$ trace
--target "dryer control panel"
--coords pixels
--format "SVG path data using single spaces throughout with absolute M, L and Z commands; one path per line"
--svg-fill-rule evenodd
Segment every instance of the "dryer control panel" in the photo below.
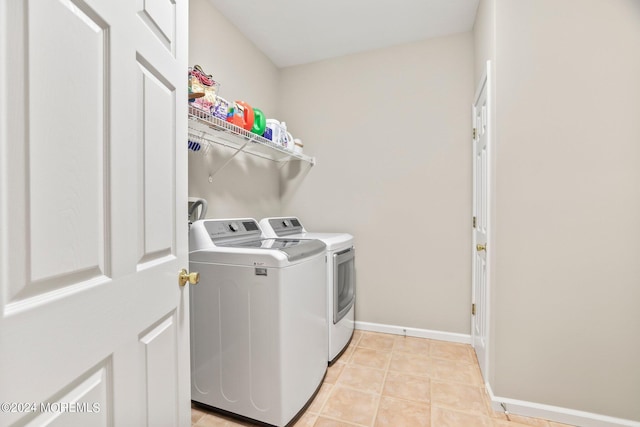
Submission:
M 262 234 L 257 222 L 253 219 L 246 219 L 220 220 L 205 220 L 204 225 L 210 237 L 213 242 L 223 242 L 233 240 L 258 239 L 261 238 Z
M 289 218 L 275 218 L 269 219 L 269 223 L 277 236 L 285 236 L 293 234 L 301 234 L 304 230 L 302 225 L 297 218 L 293 217 Z

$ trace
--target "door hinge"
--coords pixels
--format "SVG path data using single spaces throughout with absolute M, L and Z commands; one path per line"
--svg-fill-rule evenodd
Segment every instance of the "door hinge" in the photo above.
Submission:
M 477 138 L 477 128 L 473 128 L 473 140 L 476 140 Z
M 472 311 L 471 309 L 472 315 L 474 315 L 476 314 L 476 306 L 474 302 L 472 305 Z
M 474 215 L 473 217 L 473 228 L 475 229 L 477 225 L 477 219 Z

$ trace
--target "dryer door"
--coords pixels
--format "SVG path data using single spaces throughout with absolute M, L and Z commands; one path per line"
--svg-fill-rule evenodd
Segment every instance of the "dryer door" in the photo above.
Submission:
M 353 305 L 355 300 L 355 248 L 352 247 L 348 249 L 337 253 L 333 255 L 334 276 L 333 285 L 333 323 L 336 324 L 347 314 Z

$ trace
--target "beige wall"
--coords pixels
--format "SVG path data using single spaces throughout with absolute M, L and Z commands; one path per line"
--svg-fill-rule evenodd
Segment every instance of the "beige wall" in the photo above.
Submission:
M 357 251 L 357 320 L 361 321 L 468 334 L 470 330 L 471 144 L 470 139 L 471 118 L 470 109 L 473 93 L 473 39 L 470 32 L 281 70 L 281 110 L 293 133 L 303 139 L 305 149 L 317 156 L 318 163 L 304 179 L 282 182 L 283 212 L 297 215 L 314 231 L 346 231 L 355 235 Z
M 640 421 L 640 316 L 637 305 L 640 300 L 640 142 L 640 104 L 637 99 L 640 92 L 640 3 L 635 0 L 523 0 L 519 1 L 496 0 L 496 182 L 495 273 L 493 283 L 493 353 L 490 381 L 495 395 Z
M 230 101 L 241 100 L 261 109 L 269 117 L 276 117 L 279 71 L 272 62 L 250 42 L 206 0 L 191 0 L 190 4 L 189 65 L 199 64 L 222 85 L 220 95 Z M 209 202 L 208 217 L 257 217 L 276 215 L 280 212 L 279 173 L 275 164 L 267 160 L 241 154 L 215 175 L 212 183 L 207 179 L 218 170 L 233 153 L 232 149 L 216 147 L 206 156 L 189 151 L 189 196 L 206 198 Z
M 495 14 L 496 12 L 496 0 L 480 0 L 476 14 L 473 31 L 474 41 L 474 54 L 475 64 L 474 73 L 476 85 L 479 83 L 486 68 L 486 61 L 491 61 L 495 62 L 495 54 L 496 42 L 495 44 L 496 30 Z M 494 65 L 494 75 L 495 73 L 495 63 Z

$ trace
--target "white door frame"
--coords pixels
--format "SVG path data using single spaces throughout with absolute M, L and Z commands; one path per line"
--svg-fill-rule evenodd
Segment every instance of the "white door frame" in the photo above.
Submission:
M 484 306 L 480 307 L 476 290 L 476 274 L 477 234 L 475 226 L 472 230 L 472 303 L 477 311 L 483 313 L 484 324 L 482 328 L 484 332 L 484 346 L 482 350 L 483 354 L 478 359 L 485 383 L 489 381 L 490 353 L 491 347 L 490 343 L 491 283 L 491 269 L 494 252 L 492 235 L 493 225 L 493 219 L 492 215 L 494 182 L 493 177 L 494 168 L 493 141 L 493 111 L 492 100 L 493 90 L 491 61 L 487 61 L 486 66 L 477 87 L 472 106 L 472 122 L 474 131 L 473 142 L 473 201 L 472 201 L 474 221 L 477 216 L 476 171 L 476 130 L 479 126 L 476 122 L 476 107 L 482 96 L 486 96 L 486 122 L 485 126 L 486 140 L 486 154 L 487 158 L 486 171 L 486 198 L 485 202 L 486 222 L 486 268 Z M 472 345 L 476 349 L 477 340 L 476 333 L 476 315 L 471 315 Z

